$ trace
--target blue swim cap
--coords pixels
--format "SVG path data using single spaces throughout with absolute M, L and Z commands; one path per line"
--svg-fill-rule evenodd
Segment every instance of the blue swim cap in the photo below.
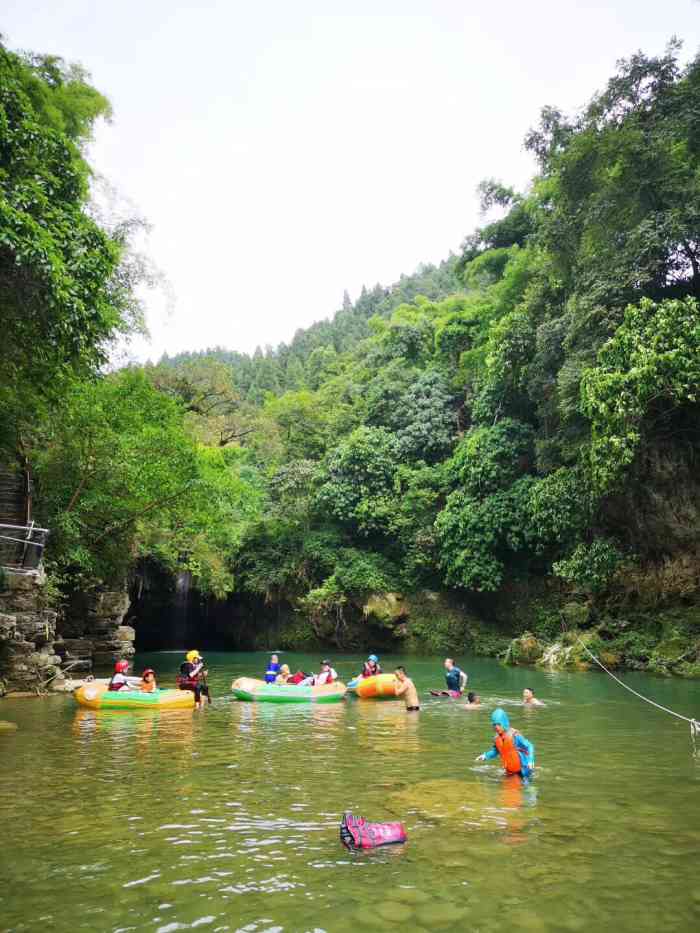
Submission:
M 368 656 L 368 661 L 375 662 L 373 663 L 378 663 L 378 658 L 376 655 L 372 654 Z
M 491 720 L 493 725 L 500 725 L 505 730 L 510 729 L 508 716 L 502 708 L 497 708 L 492 712 Z

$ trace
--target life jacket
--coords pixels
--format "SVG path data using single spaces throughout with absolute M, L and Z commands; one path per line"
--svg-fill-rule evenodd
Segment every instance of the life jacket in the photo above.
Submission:
M 367 678 L 381 674 L 382 672 L 381 668 L 378 663 L 373 670 L 366 661 L 363 667 L 362 677 Z
M 308 677 L 309 675 L 302 671 L 298 671 L 292 676 L 287 680 L 287 684 L 291 684 L 295 685 L 300 683 Z
M 270 662 L 268 666 L 267 670 L 265 674 L 265 683 L 275 683 L 277 675 L 280 669 L 280 664 Z
M 522 763 L 517 749 L 515 743 L 515 736 L 509 733 L 495 735 L 494 743 L 501 757 L 506 773 L 513 774 L 522 772 Z
M 200 669 L 197 673 L 192 673 L 196 666 L 190 662 L 186 662 L 181 663 L 180 673 L 176 678 L 176 684 L 181 689 L 189 689 L 193 690 L 198 686 L 201 670 L 201 664 Z
M 115 684 L 114 679 L 116 675 L 115 673 L 110 680 L 108 687 L 108 691 L 118 691 L 122 689 L 130 689 L 129 683 L 124 681 L 116 682 Z
M 405 828 L 402 823 L 397 822 L 389 823 L 370 823 L 361 817 L 356 817 L 348 811 L 343 817 L 340 828 L 340 839 L 348 849 L 361 849 L 374 848 L 379 846 L 406 842 L 407 838 Z

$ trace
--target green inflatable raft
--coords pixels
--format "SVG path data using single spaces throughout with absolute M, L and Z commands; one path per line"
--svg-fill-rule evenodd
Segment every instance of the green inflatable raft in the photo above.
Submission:
M 347 691 L 346 685 L 338 681 L 328 685 L 318 686 L 284 685 L 269 684 L 262 680 L 245 677 L 234 680 L 231 688 L 236 699 L 243 701 L 285 704 L 296 703 L 307 703 L 326 704 L 339 702 L 343 700 Z

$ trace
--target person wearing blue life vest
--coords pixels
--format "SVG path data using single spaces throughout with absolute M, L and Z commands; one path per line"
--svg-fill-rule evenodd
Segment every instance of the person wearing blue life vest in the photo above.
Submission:
M 273 684 L 275 683 L 280 670 L 279 658 L 277 654 L 272 654 L 265 675 L 265 682 L 269 684 Z

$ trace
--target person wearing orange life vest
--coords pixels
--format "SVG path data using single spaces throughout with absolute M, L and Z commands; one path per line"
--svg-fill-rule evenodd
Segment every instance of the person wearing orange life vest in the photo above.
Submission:
M 493 747 L 476 759 L 477 761 L 490 760 L 500 756 L 507 774 L 518 774 L 525 778 L 530 776 L 535 766 L 535 750 L 533 744 L 511 727 L 507 715 L 503 709 L 498 708 L 492 712 L 491 720 L 496 733 Z

